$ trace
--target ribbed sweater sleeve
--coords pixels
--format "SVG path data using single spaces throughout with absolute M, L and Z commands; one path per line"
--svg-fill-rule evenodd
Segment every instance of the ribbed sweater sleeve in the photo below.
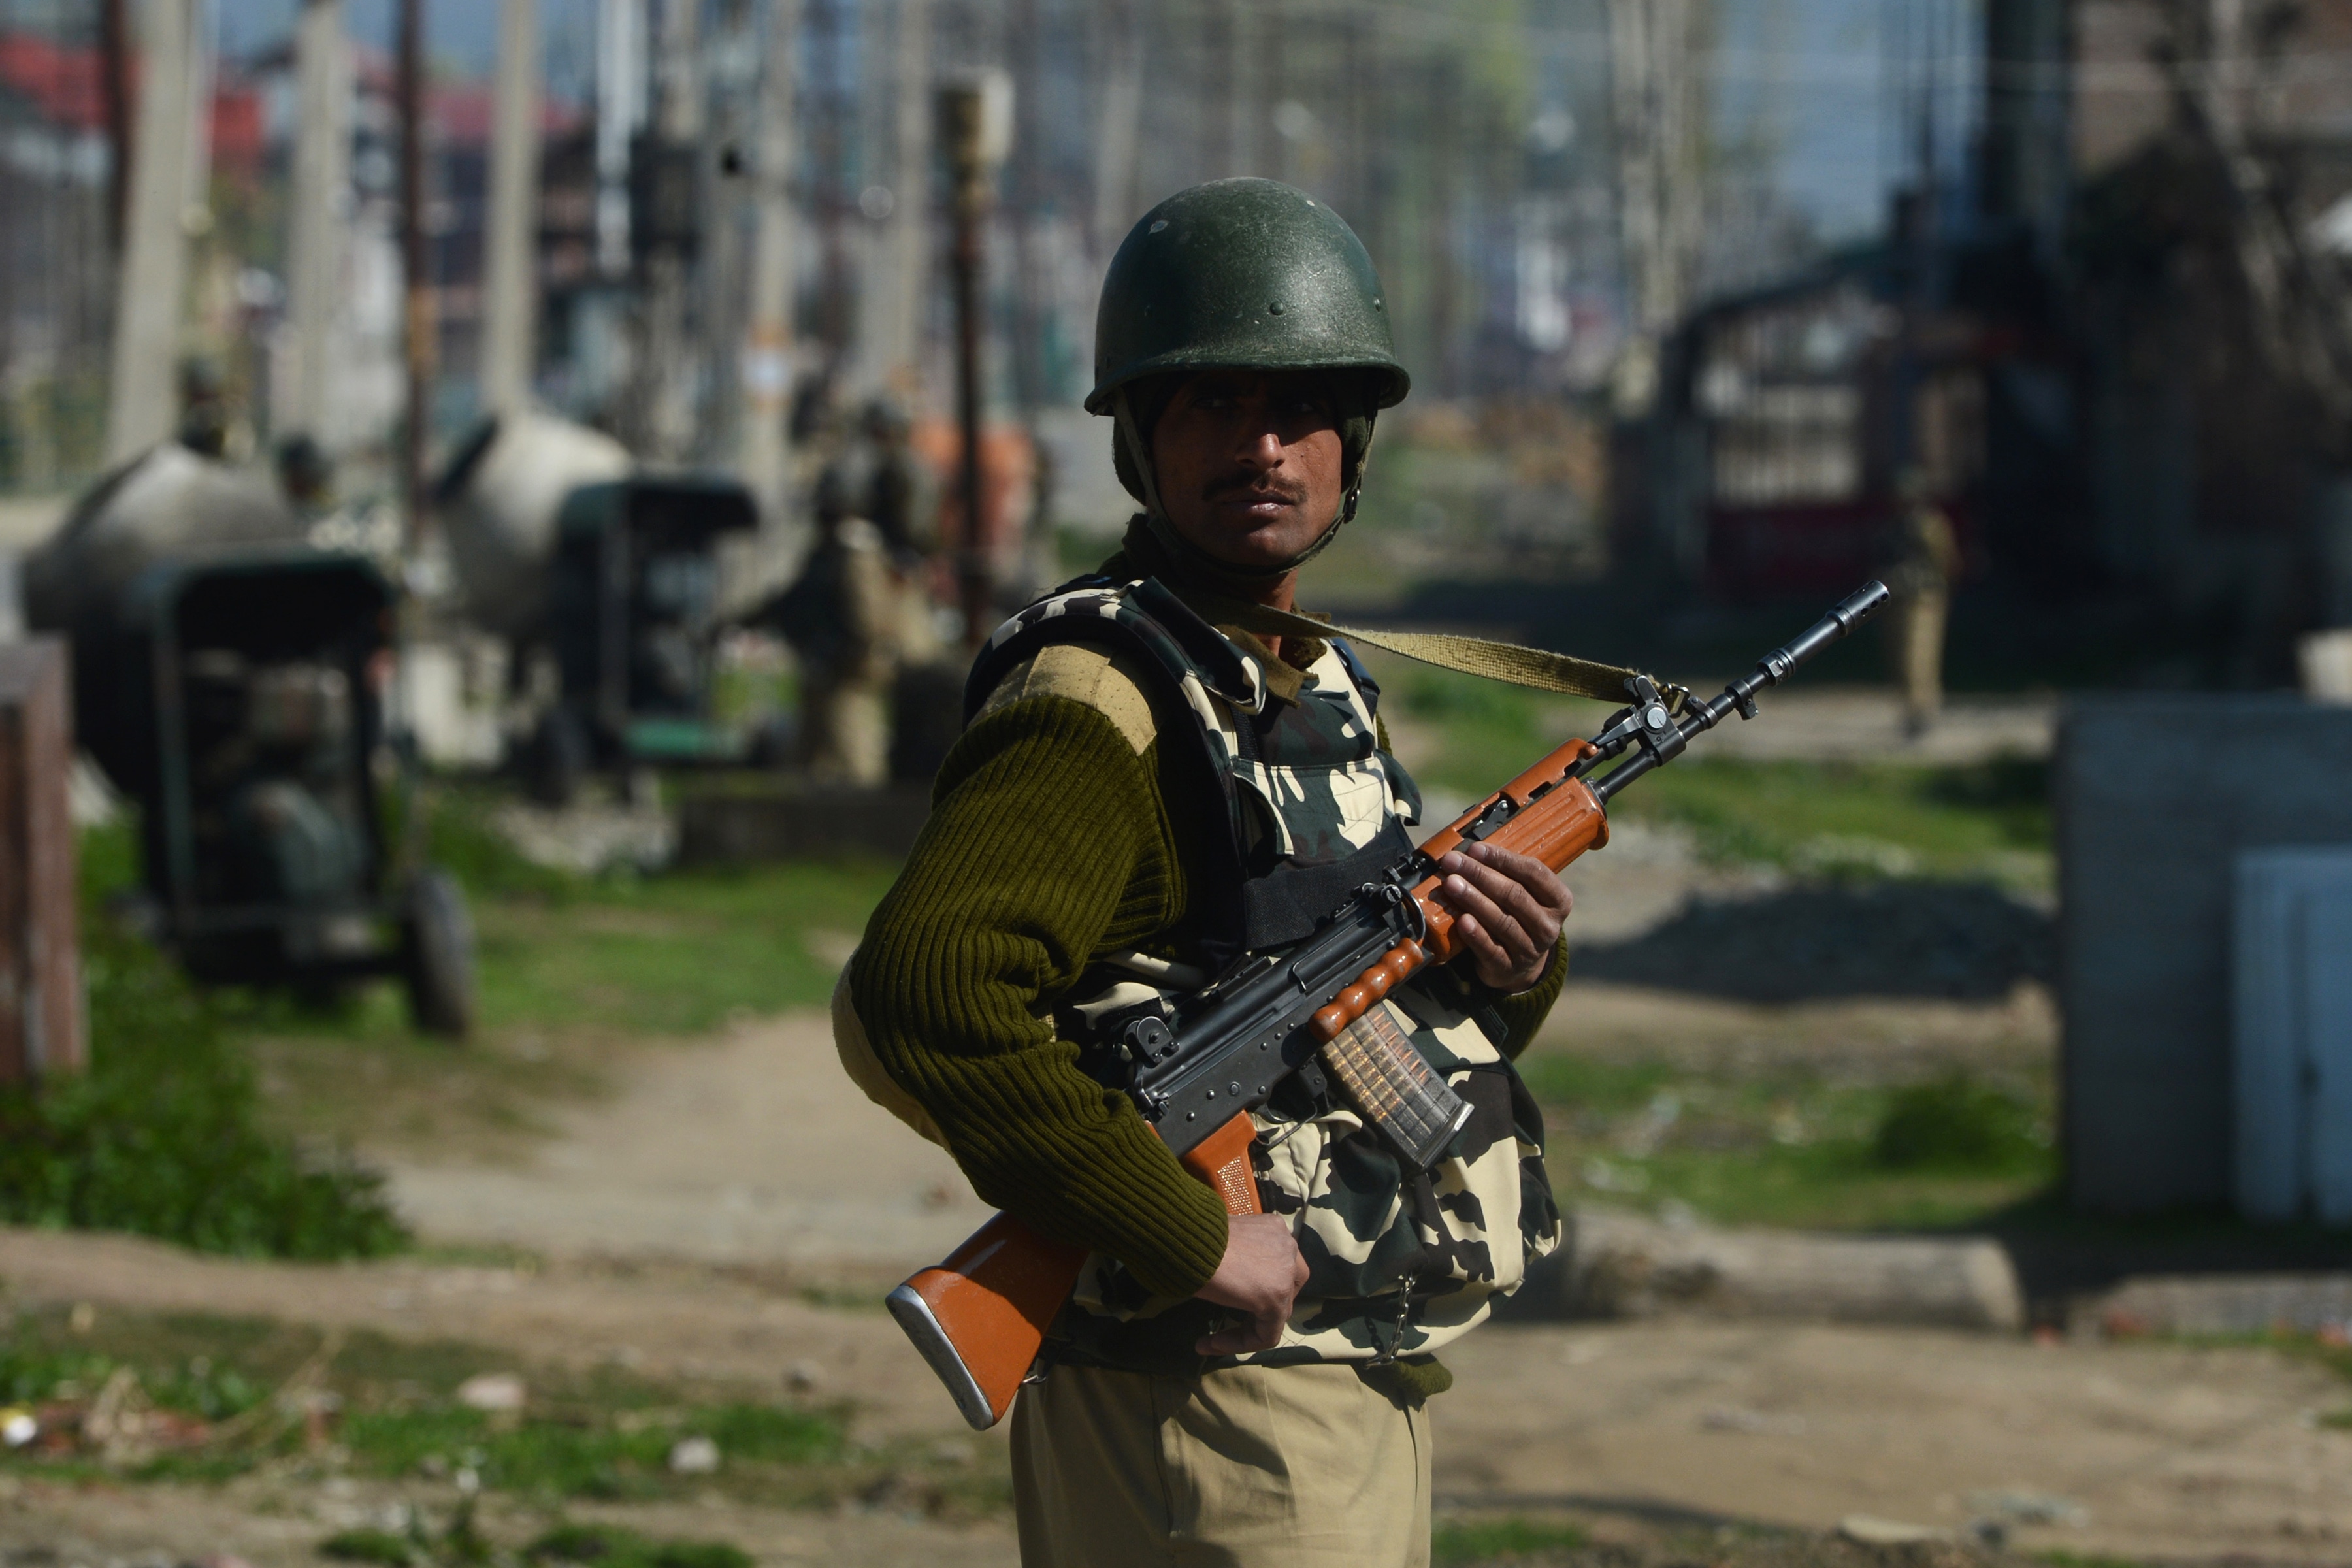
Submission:
M 1531 1042 L 1562 992 L 1568 965 L 1568 944 L 1565 935 L 1559 941 L 1544 974 L 1534 986 L 1515 994 L 1493 994 L 1489 1004 L 1506 1026 L 1507 1042 L 1499 1048 L 1507 1058 L 1516 1060 Z
M 935 789 L 933 809 L 897 882 L 872 916 L 850 973 L 851 998 L 884 1068 L 930 1112 L 979 1195 L 1054 1238 L 1115 1257 L 1157 1294 L 1189 1297 L 1209 1279 L 1222 1258 L 1228 1230 L 1223 1205 L 1208 1186 L 1186 1174 L 1126 1097 L 1088 1079 L 1038 1004 L 1069 987 L 1094 953 L 1142 941 L 1170 925 L 1183 911 L 1184 879 L 1157 784 L 1155 745 L 1139 754 L 1103 713 L 1066 697 L 1037 696 L 1012 702 L 976 720 L 949 755 Z

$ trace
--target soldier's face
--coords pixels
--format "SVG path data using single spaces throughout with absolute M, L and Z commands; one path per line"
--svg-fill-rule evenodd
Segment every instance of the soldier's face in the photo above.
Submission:
M 1279 564 L 1307 549 L 1337 515 L 1341 500 L 1342 445 L 1336 416 L 1319 377 L 1307 374 L 1212 371 L 1197 374 L 1179 390 L 1153 428 L 1155 477 L 1163 510 L 1181 536 L 1218 561 L 1252 568 Z

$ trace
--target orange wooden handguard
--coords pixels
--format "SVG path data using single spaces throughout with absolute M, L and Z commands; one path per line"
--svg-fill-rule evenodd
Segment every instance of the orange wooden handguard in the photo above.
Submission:
M 1421 944 L 1408 940 L 1391 950 L 1329 1004 L 1313 1016 L 1312 1030 L 1318 1039 L 1328 1043 L 1427 961 L 1428 953 Z

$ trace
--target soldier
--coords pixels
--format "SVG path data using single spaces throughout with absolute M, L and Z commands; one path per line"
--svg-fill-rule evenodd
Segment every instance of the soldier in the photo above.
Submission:
M 801 715 L 797 751 L 802 763 L 817 779 L 866 785 L 880 784 L 887 776 L 887 726 L 883 706 L 897 653 L 898 595 L 884 545 L 876 527 L 856 513 L 856 500 L 845 465 L 835 461 L 820 475 L 814 500 L 819 534 L 798 579 L 756 618 L 772 625 L 793 645 L 799 662 Z
M 915 573 L 934 544 L 923 473 L 911 447 L 911 426 L 906 415 L 890 397 L 878 395 L 867 402 L 861 416 L 861 433 L 866 451 L 863 513 L 877 529 L 903 573 Z
M 1951 586 L 1962 563 L 1953 530 L 1922 469 L 1906 469 L 1897 485 L 1901 504 L 1890 549 L 1886 583 L 1895 594 L 1885 636 L 1903 706 L 1905 734 L 1915 739 L 1926 733 L 1939 713 L 1942 702 L 1942 665 Z
M 1407 394 L 1370 258 L 1338 215 L 1286 184 L 1237 178 L 1180 192 L 1138 223 L 1111 263 L 1098 313 L 1093 412 L 1113 416 L 1118 471 L 1143 509 L 1106 565 L 1006 623 L 981 654 L 967 689 L 968 727 L 939 774 L 930 819 L 846 973 L 835 1010 L 845 1059 L 877 1061 L 989 1202 L 1092 1256 L 1012 1420 L 1023 1561 L 1035 1568 L 1188 1563 L 1378 1567 L 1429 1561 L 1430 1445 L 1423 1403 L 1452 1381 L 1434 1353 L 1476 1324 L 1559 1236 L 1534 1107 L 1511 1066 L 1559 992 L 1568 891 L 1541 863 L 1478 845 L 1443 862 L 1444 895 L 1471 933 L 1465 961 L 1416 976 L 1381 1004 L 1475 1112 L 1433 1171 L 1406 1171 L 1318 1074 L 1295 1075 L 1259 1116 L 1254 1155 L 1263 1215 L 1229 1217 L 1219 1196 L 1183 1172 L 1124 1094 L 1104 1090 L 1117 1068 L 1088 1021 L 1141 983 L 1194 984 L 1241 952 L 1303 936 L 1360 881 L 1410 852 L 1420 797 L 1387 747 L 1376 684 L 1343 643 L 1254 637 L 1233 619 L 1247 604 L 1290 607 L 1298 572 L 1355 512 L 1376 415 Z

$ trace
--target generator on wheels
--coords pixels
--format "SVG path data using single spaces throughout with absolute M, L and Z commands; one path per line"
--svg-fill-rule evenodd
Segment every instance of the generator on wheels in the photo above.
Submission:
M 387 743 L 385 703 L 395 671 L 395 590 L 369 559 L 291 546 L 156 563 L 131 579 L 111 604 L 73 626 L 77 722 L 80 742 L 141 813 L 143 922 L 200 983 L 286 987 L 322 994 L 371 976 L 400 979 L 418 1028 L 454 1037 L 468 1033 L 474 1015 L 474 940 L 467 909 L 453 879 L 424 862 L 416 796 L 401 748 Z

